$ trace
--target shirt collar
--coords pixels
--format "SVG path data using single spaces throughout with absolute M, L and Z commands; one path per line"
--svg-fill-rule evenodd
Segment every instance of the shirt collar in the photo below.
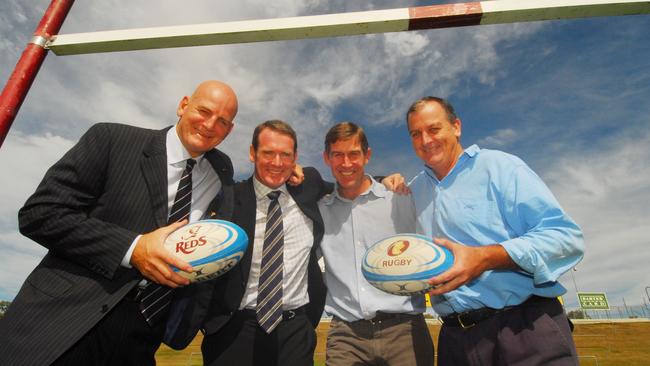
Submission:
M 277 188 L 273 189 L 265 185 L 259 181 L 255 175 L 253 175 L 253 184 L 256 197 L 257 200 L 268 199 L 267 194 L 273 191 L 279 191 L 284 194 L 288 194 L 288 192 L 285 184 Z M 283 195 L 281 193 L 280 197 Z
M 365 176 L 371 180 L 371 184 L 369 188 L 353 200 L 351 200 L 341 196 L 338 191 L 338 183 L 336 183 L 333 193 L 326 195 L 323 199 L 323 203 L 326 205 L 330 205 L 334 203 L 335 199 L 344 202 L 353 202 L 360 197 L 372 194 L 376 197 L 385 197 L 387 193 L 387 190 L 384 185 L 378 182 L 370 175 L 366 174 Z
M 451 170 L 447 175 L 448 176 L 452 174 L 463 165 L 464 165 L 467 160 L 475 157 L 481 150 L 478 145 L 474 144 L 464 150 L 463 152 L 454 166 Z M 425 165 L 425 171 L 430 178 L 439 183 L 440 182 L 433 171 L 429 166 Z M 447 177 L 445 176 L 443 180 Z
M 176 126 L 174 126 L 167 131 L 166 140 L 166 146 L 167 164 L 172 165 L 180 163 L 192 158 L 190 154 L 185 148 L 182 143 L 178 135 L 176 130 Z M 197 160 L 197 166 L 201 163 L 205 155 L 206 154 L 202 154 L 192 159 Z

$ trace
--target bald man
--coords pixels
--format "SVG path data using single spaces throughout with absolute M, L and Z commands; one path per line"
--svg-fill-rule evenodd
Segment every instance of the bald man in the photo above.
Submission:
M 38 188 L 18 214 L 21 233 L 48 249 L 47 254 L 26 280 L 0 324 L 0 365 L 155 365 L 154 355 L 163 337 L 171 290 L 188 284 L 187 280 L 172 271 L 170 265 L 191 272 L 190 266 L 168 254 L 162 246 L 169 233 L 185 223 L 204 218 L 230 218 L 231 212 L 233 168 L 229 157 L 215 148 L 231 131 L 238 106 L 236 94 L 228 85 L 218 81 L 205 81 L 199 85 L 191 96 L 184 96 L 177 107 L 178 123 L 162 130 L 152 130 L 119 124 L 103 123 L 92 126 L 74 147 L 49 169 Z M 188 208 L 183 208 L 181 217 L 175 217 L 177 193 L 189 181 L 192 187 Z

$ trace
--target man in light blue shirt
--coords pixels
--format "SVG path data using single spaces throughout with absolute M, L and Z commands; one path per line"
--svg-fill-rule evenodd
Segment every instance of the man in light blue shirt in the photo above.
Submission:
M 425 164 L 425 169 L 409 182 L 417 212 L 417 232 L 435 238 L 435 242 L 450 249 L 455 257 L 454 267 L 429 281 L 436 288 L 431 291 L 433 308 L 443 319 L 438 347 L 439 365 L 577 365 L 577 356 L 566 316 L 557 298 L 567 291 L 557 281 L 561 275 L 576 265 L 583 257 L 584 247 L 581 229 L 564 211 L 542 180 L 519 158 L 499 151 L 482 149 L 474 145 L 464 150 L 460 142 L 461 124 L 449 102 L 435 97 L 425 97 L 414 103 L 407 113 L 408 130 L 416 153 Z
M 425 308 L 423 295 L 409 297 L 392 295 L 376 289 L 366 281 L 361 272 L 362 258 L 367 248 L 386 237 L 400 233 L 412 233 L 415 229 L 415 214 L 413 204 L 409 196 L 394 194 L 365 173 L 365 166 L 372 155 L 362 128 L 350 122 L 342 122 L 333 127 L 326 136 L 324 158 L 337 182 L 334 192 L 324 197 L 318 204 L 324 223 L 325 230 L 321 248 L 325 264 L 325 276 L 328 289 L 325 311 L 333 317 L 328 334 L 326 364 L 334 366 L 357 365 L 433 365 L 434 355 L 432 341 L 422 314 Z

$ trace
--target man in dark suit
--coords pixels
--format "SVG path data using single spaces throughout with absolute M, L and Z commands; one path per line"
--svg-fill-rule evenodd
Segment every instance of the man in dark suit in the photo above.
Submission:
M 221 278 L 211 284 L 212 301 L 207 308 L 197 311 L 208 311 L 202 323 L 180 329 L 185 333 L 167 344 L 180 349 L 189 343 L 200 325 L 205 334 L 202 349 L 204 365 L 293 365 L 312 365 L 316 339 L 315 328 L 322 314 L 326 290 L 324 286 L 316 252 L 323 235 L 323 224 L 317 205 L 318 200 L 328 188 L 314 168 L 305 168 L 303 185 L 289 186 L 285 184 L 295 166 L 297 158 L 297 142 L 295 133 L 289 125 L 281 121 L 275 120 L 262 123 L 255 130 L 249 156 L 255 167 L 254 175 L 250 179 L 236 184 L 233 221 L 245 230 L 249 238 L 247 251 L 239 264 Z M 281 218 L 280 223 L 273 221 L 274 212 Z M 185 313 L 194 314 L 198 302 L 194 297 L 194 310 Z M 279 241 L 283 241 L 280 248 L 270 246 Z M 280 229 L 272 232 L 273 225 L 279 225 Z M 264 296 L 269 293 L 273 294 L 272 298 Z M 266 312 L 269 308 L 275 311 Z
M 214 148 L 230 133 L 237 110 L 237 97 L 229 85 L 216 81 L 207 81 L 200 84 L 190 97 L 182 97 L 177 110 L 179 120 L 175 127 L 157 131 L 116 124 L 99 124 L 92 127 L 69 152 L 48 171 L 36 191 L 19 212 L 20 231 L 49 250 L 41 262 L 28 277 L 0 324 L 0 365 L 153 365 L 155 351 L 159 347 L 165 327 L 165 320 L 155 322 L 141 312 L 142 287 L 148 282 L 153 290 L 160 284 L 173 289 L 189 282 L 172 271 L 170 265 L 189 271 L 192 267 L 167 253 L 162 244 L 168 234 L 187 221 L 187 214 L 180 222 L 168 224 L 180 181 L 191 182 L 190 209 L 186 209 L 190 221 L 205 217 L 230 219 L 233 202 L 232 164 L 228 156 Z M 167 311 L 163 305 L 158 316 Z M 163 286 L 160 293 L 169 293 Z

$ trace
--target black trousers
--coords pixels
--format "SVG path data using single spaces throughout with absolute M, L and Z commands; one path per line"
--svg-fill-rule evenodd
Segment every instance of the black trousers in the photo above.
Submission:
M 230 365 L 245 366 L 309 366 L 313 365 L 313 357 L 316 344 L 316 332 L 304 312 L 290 319 L 285 319 L 269 334 L 260 328 L 254 316 L 245 312 L 236 312 L 228 323 L 215 333 L 205 336 L 201 347 L 203 356 L 204 366 Z
M 561 304 L 555 299 L 548 299 L 547 301 L 526 303 L 505 311 L 499 312 L 488 318 L 483 320 L 468 328 L 442 324 L 438 346 L 438 366 L 578 366 L 577 354 L 567 319 Z
M 128 297 L 123 299 L 93 328 L 81 339 L 54 362 L 52 366 L 86 366 L 90 365 L 97 366 L 112 366 L 116 365 L 125 366 L 142 366 L 155 365 L 155 353 L 160 346 L 165 326 L 164 322 L 153 328 L 146 322 L 139 308 L 139 302 Z

